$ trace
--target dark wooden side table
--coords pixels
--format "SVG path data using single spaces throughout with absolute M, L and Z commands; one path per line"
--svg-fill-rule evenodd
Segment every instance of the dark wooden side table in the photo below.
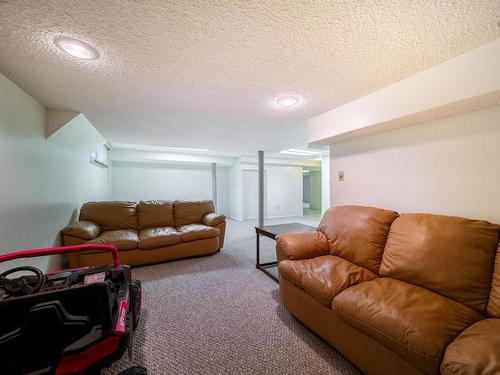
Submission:
M 260 235 L 276 240 L 277 235 L 285 233 L 296 232 L 312 231 L 316 231 L 318 229 L 316 227 L 298 223 L 289 223 L 287 224 L 279 224 L 275 225 L 259 226 L 255 227 L 256 233 L 256 268 L 260 270 L 277 282 L 279 281 L 278 277 L 268 270 L 277 267 L 277 261 L 261 263 L 260 258 Z

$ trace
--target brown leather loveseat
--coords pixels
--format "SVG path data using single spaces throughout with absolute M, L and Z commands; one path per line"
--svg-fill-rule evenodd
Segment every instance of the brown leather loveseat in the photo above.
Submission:
M 182 258 L 214 253 L 223 248 L 226 224 L 225 216 L 214 213 L 213 201 L 156 201 L 126 202 L 89 202 L 84 204 L 80 211 L 79 221 L 72 224 L 63 229 L 63 245 L 92 244 L 112 243 L 119 249 L 121 261 L 125 264 L 134 265 L 141 265 Z M 69 267 L 76 267 L 104 264 L 112 262 L 109 253 L 87 251 L 89 252 L 70 254 L 69 259 Z
M 346 206 L 329 209 L 325 214 L 316 232 L 281 234 L 277 240 L 280 280 L 280 295 L 283 304 L 295 317 L 332 345 L 366 374 L 445 374 L 449 375 L 482 374 L 500 374 L 500 265 L 499 226 L 485 221 L 426 214 L 405 214 L 369 207 Z

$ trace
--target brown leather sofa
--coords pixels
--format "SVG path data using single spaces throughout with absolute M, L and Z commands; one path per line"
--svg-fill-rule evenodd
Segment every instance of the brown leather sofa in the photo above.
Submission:
M 119 250 L 122 263 L 132 265 L 141 265 L 213 253 L 223 248 L 226 224 L 225 216 L 214 213 L 213 201 L 142 201 L 138 203 L 134 202 L 89 202 L 84 204 L 80 211 L 79 221 L 72 224 L 62 230 L 64 245 L 91 244 L 100 244 L 107 243 L 114 244 Z M 81 253 L 69 254 L 69 267 L 89 266 L 110 263 L 112 259 L 109 253 L 88 251 Z
M 365 373 L 385 375 L 390 374 L 500 374 L 500 249 L 499 240 L 500 226 L 485 221 L 426 214 L 402 214 L 377 208 L 346 206 L 329 209 L 324 215 L 316 232 L 281 234 L 277 240 L 281 300 L 290 313 L 327 341 Z

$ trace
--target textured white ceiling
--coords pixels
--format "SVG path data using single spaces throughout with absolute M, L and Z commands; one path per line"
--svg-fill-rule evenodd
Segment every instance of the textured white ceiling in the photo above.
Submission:
M 315 1 L 311 0 L 226 1 L 80 1 L 44 0 L 30 1 L 0 0 L 0 70 L 46 106 L 82 112 L 112 142 L 200 148 L 241 153 L 253 152 L 258 149 L 275 151 L 306 143 L 307 119 L 490 41 L 500 36 L 499 0 L 461 0 L 447 1 L 415 0 Z M 52 44 L 53 37 L 61 34 L 73 36 L 89 42 L 100 52 L 102 59 L 91 62 L 81 62 L 66 56 Z M 301 95 L 304 100 L 299 108 L 280 110 L 272 103 L 275 97 L 284 94 Z

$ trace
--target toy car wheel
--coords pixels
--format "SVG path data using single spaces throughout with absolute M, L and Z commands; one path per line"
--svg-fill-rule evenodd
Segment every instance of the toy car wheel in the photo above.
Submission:
M 130 291 L 131 309 L 133 324 L 133 331 L 137 328 L 140 318 L 141 307 L 142 291 L 141 284 L 139 280 L 131 280 L 130 285 Z

